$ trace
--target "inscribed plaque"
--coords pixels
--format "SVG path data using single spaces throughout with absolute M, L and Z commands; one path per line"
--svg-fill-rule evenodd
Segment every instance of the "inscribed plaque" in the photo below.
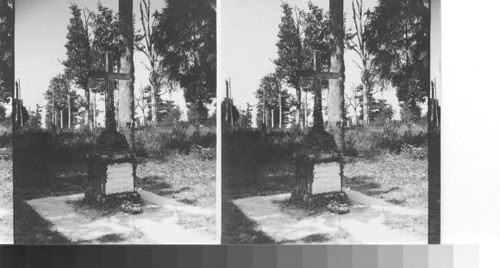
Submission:
M 133 179 L 133 168 L 131 163 L 122 163 L 118 164 L 114 164 L 108 165 L 107 172 L 107 180 L 105 189 L 106 195 L 125 192 L 129 192 L 133 191 L 134 184 Z
M 312 194 L 318 194 L 339 191 L 341 190 L 340 175 L 340 167 L 339 163 L 333 162 L 328 163 L 314 164 L 314 179 L 312 185 Z

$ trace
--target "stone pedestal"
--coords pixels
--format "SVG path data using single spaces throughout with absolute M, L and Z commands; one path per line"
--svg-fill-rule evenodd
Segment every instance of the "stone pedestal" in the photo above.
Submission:
M 97 141 L 97 146 L 87 155 L 88 165 L 88 183 L 89 187 L 85 194 L 85 199 L 91 201 L 102 201 L 114 197 L 121 196 L 132 197 L 130 201 L 138 201 L 139 196 L 135 191 L 136 161 L 133 155 L 130 151 L 125 136 L 115 131 L 109 131 L 105 130 L 100 136 Z
M 291 197 L 293 201 L 310 203 L 315 197 L 324 196 L 341 191 L 340 172 L 340 159 L 337 152 L 333 136 L 328 133 L 322 128 L 314 128 L 305 136 L 303 144 L 294 156 L 295 164 L 295 186 Z

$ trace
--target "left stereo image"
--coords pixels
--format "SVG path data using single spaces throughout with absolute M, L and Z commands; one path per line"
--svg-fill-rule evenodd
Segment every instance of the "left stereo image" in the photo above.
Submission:
M 0 244 L 13 244 L 13 189 L 12 166 L 12 124 L 14 119 L 12 111 L 13 100 L 12 95 L 14 87 L 14 25 L 14 11 L 12 1 L 6 0 L 0 0 Z
M 6 79 L 2 71 L 2 120 L 0 141 L 2 148 L 13 148 L 13 180 L 9 177 L 11 158 L 2 156 L 2 204 L 2 217 L 1 236 L 13 220 L 13 239 L 16 244 L 216 244 L 220 242 L 218 213 L 216 203 L 216 60 L 216 0 L 89 0 L 70 2 L 63 0 L 2 0 L 2 56 L 13 70 Z M 4 40 L 13 44 L 15 55 L 3 49 Z M 13 211 L 4 202 L 13 202 Z M 4 39 L 4 29 L 9 37 Z

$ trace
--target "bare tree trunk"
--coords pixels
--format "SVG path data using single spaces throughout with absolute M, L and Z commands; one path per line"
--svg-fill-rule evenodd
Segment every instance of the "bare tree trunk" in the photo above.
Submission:
M 97 126 L 96 125 L 97 109 L 97 104 L 96 93 L 94 93 L 94 96 L 93 100 L 94 98 L 93 109 L 93 114 L 92 127 L 94 130 Z
M 309 118 L 307 112 L 307 91 L 305 92 L 304 103 L 304 128 L 310 127 L 309 126 Z
M 52 119 L 53 127 L 52 125 L 53 131 L 52 130 L 53 137 L 55 134 L 55 129 L 57 125 L 57 118 L 56 120 L 57 115 L 55 105 L 55 90 L 53 87 L 52 94 L 53 103 L 52 106 Z
M 68 129 L 71 129 L 71 98 L 69 93 L 68 96 Z M 87 109 L 88 107 L 88 101 L 87 103 Z M 90 100 L 90 95 L 89 98 Z M 88 110 L 87 111 L 88 113 Z
M 123 26 L 123 34 L 125 45 L 125 51 L 120 60 L 120 73 L 131 73 L 131 80 L 119 80 L 119 96 L 120 94 L 119 103 L 120 107 L 118 111 L 119 113 L 119 122 L 118 126 L 121 131 L 125 133 L 131 145 L 133 153 L 135 152 L 134 131 L 134 69 L 133 56 L 134 46 L 133 39 L 134 35 L 133 26 L 133 0 L 119 0 L 119 8 L 120 20 Z
M 330 132 L 333 132 L 334 138 L 341 157 L 340 173 L 341 179 L 341 186 L 342 188 L 344 179 L 343 160 L 343 156 L 345 147 L 344 136 L 344 120 L 345 116 L 344 105 L 344 86 L 345 76 L 344 53 L 344 18 L 343 14 L 344 6 L 343 0 L 330 0 L 329 7 L 332 17 L 334 28 L 334 44 L 335 48 L 331 58 L 331 67 L 329 71 L 339 73 L 339 78 L 329 81 L 328 115 L 329 127 Z
M 279 95 L 279 127 L 281 130 L 282 126 L 282 105 L 281 92 Z
M 87 126 L 91 128 L 93 128 L 93 117 L 90 113 L 90 105 L 91 101 L 90 90 L 88 87 L 84 89 L 85 93 L 85 97 L 86 101 L 85 108 L 84 122 L 85 126 Z
M 63 125 L 64 121 L 63 118 L 63 110 L 60 110 L 60 129 L 62 130 L 63 129 Z
M 151 113 L 152 115 L 151 120 L 151 124 L 154 126 L 158 125 L 157 124 L 157 90 L 157 85 L 151 85 Z
M 18 81 L 14 82 L 14 87 L 12 90 L 13 95 L 12 108 L 12 121 L 13 131 L 14 133 L 17 132 L 18 127 L 17 126 L 17 113 L 14 111 L 17 111 L 17 95 Z M 12 54 L 13 59 L 14 58 L 14 54 Z
M 363 90 L 363 114 L 364 124 L 365 126 L 369 126 L 370 122 L 369 111 L 369 99 L 368 101 L 369 95 L 369 88 L 366 82 L 367 81 L 364 81 Z
M 267 129 L 267 125 L 266 122 L 267 124 L 266 108 L 266 95 L 264 90 L 263 93 L 263 102 L 262 119 L 263 121 L 262 122 Z
M 233 106 L 232 100 L 231 85 L 231 81 L 229 77 L 229 100 L 228 98 L 229 104 L 229 109 L 230 115 L 231 125 L 232 127 L 234 122 L 233 115 L 233 108 L 232 110 Z
M 299 86 L 296 88 L 297 102 L 297 112 L 298 110 L 297 117 L 297 122 L 300 128 L 304 130 L 304 126 L 303 122 L 305 121 L 302 120 L 304 116 L 303 111 L 301 106 L 302 102 L 302 92 Z

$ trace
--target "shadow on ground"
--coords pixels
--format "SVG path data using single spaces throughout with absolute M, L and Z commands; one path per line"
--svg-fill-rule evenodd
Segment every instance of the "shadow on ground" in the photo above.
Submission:
M 222 232 L 221 244 L 275 244 L 276 242 L 265 233 L 257 229 L 257 223 L 251 220 L 245 215 L 232 202 L 225 200 L 222 204 L 222 224 L 221 228 Z
M 50 222 L 44 219 L 32 208 L 22 200 L 15 200 L 14 227 L 15 244 L 68 244 L 72 242 L 60 233 L 51 229 L 53 226 Z

